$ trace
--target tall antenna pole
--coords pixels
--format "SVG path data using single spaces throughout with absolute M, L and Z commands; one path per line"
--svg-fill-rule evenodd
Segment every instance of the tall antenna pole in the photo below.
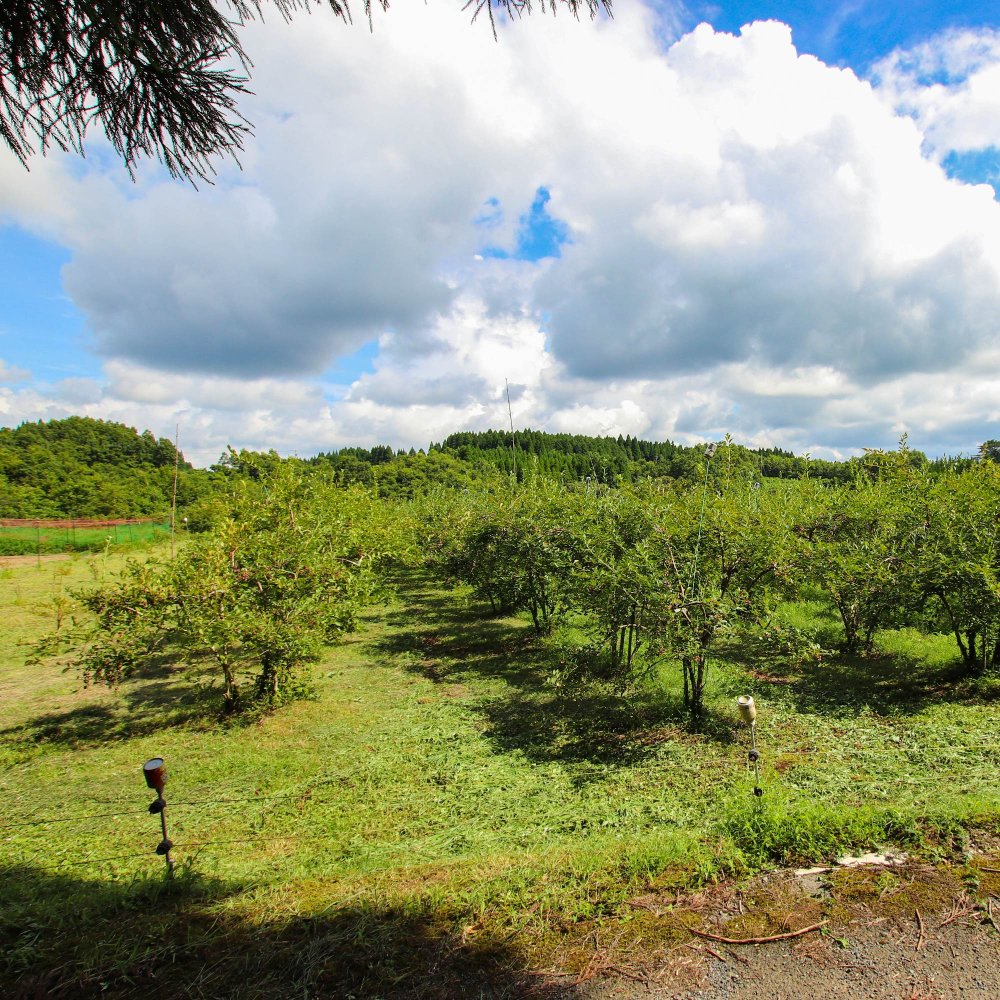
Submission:
M 512 417 L 512 413 L 508 380 L 505 377 L 505 385 L 511 434 L 512 436 L 512 452 L 513 474 L 516 482 L 517 476 L 516 449 L 516 441 Z
M 171 513 L 170 520 L 170 534 L 171 558 L 174 558 L 174 541 L 176 514 L 176 504 L 178 475 L 179 453 L 178 447 L 179 441 L 179 422 L 175 426 L 175 458 L 172 491 Z
M 696 595 L 698 584 L 698 561 L 704 521 L 705 506 L 709 473 L 711 461 L 715 454 L 717 447 L 715 443 L 710 443 L 706 448 L 704 453 L 706 459 L 705 474 L 702 491 L 701 506 L 694 556 L 694 561 L 690 589 L 691 595 Z

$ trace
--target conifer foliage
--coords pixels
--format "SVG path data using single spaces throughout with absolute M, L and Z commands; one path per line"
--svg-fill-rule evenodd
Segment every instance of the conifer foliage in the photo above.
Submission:
M 286 18 L 313 5 L 310 0 L 228 0 L 222 5 L 209 0 L 8 0 L 0 5 L 0 137 L 24 164 L 34 150 L 54 147 L 82 152 L 87 128 L 97 125 L 107 136 L 131 173 L 142 157 L 157 157 L 174 177 L 208 178 L 214 173 L 213 156 L 240 153 L 251 126 L 238 109 L 239 98 L 248 92 L 250 61 L 241 44 L 238 27 L 270 6 Z M 532 12 L 532 0 L 470 0 L 464 5 L 475 20 L 483 14 L 496 31 L 495 9 L 513 16 Z M 610 13 L 611 0 L 540 0 L 540 7 L 553 13 L 563 6 L 577 16 L 582 8 L 595 15 L 601 6 Z M 349 22 L 353 16 L 348 0 L 325 0 L 335 16 Z M 371 24 L 373 6 L 389 9 L 389 0 L 363 0 L 363 12 Z

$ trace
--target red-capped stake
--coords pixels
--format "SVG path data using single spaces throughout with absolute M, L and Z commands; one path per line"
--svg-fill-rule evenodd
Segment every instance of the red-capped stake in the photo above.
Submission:
M 162 798 L 162 794 L 167 778 L 165 763 L 163 758 L 157 757 L 144 762 L 143 771 L 146 783 L 149 788 L 154 789 Z
M 165 857 L 168 878 L 173 876 L 175 864 L 170 852 L 174 844 L 167 836 L 166 803 L 163 797 L 163 792 L 167 777 L 164 759 L 157 757 L 146 761 L 143 766 L 143 773 L 147 786 L 157 792 L 157 798 L 149 807 L 149 812 L 153 814 L 159 814 L 161 823 L 162 839 L 156 849 L 156 853 Z

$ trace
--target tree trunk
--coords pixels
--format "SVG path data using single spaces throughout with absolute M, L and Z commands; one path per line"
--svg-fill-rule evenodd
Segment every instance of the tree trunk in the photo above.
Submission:
M 980 642 L 979 632 L 975 630 L 967 630 L 965 634 L 965 644 L 963 648 L 963 656 L 971 676 L 979 676 L 983 674 L 985 669 L 985 635 Z
M 845 635 L 844 652 L 849 655 L 855 655 L 857 652 L 858 636 L 858 631 L 854 615 L 851 614 L 849 606 L 844 602 L 835 597 L 834 600 L 842 621 Z
M 692 701 L 691 710 L 693 715 L 698 716 L 702 715 L 704 706 L 703 704 L 705 684 L 705 660 L 704 655 L 700 654 L 694 657 L 694 673 L 692 687 Z
M 257 692 L 259 697 L 273 704 L 277 702 L 279 691 L 279 680 L 277 667 L 270 657 L 266 656 L 262 660 L 262 668 L 257 680 Z
M 224 714 L 232 714 L 238 710 L 239 702 L 239 695 L 235 677 L 235 673 L 231 665 L 227 663 L 222 664 L 223 669 L 225 686 L 224 695 Z
M 625 626 L 618 626 L 613 647 L 613 664 L 616 671 L 623 661 L 625 646 Z
M 944 593 L 935 590 L 934 595 L 938 597 L 942 604 L 950 621 L 955 638 L 965 665 L 970 668 L 970 673 L 974 674 L 977 660 L 975 645 L 976 632 L 968 632 L 963 635 Z
M 685 655 L 682 660 L 684 675 L 684 703 L 693 717 L 701 716 L 704 708 L 705 664 L 704 656 L 700 654 L 693 657 Z

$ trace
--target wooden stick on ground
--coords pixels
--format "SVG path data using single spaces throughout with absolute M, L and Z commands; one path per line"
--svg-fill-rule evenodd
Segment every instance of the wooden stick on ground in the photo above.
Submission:
M 711 940 L 733 945 L 746 944 L 763 944 L 798 937 L 816 930 L 827 924 L 827 919 L 817 923 L 798 930 L 769 936 L 735 939 L 689 928 L 689 931 L 697 936 Z
M 1000 931 L 997 921 L 994 916 L 992 907 L 993 901 L 993 896 L 988 896 L 985 910 L 985 914 L 990 923 L 996 931 Z
M 970 900 L 967 898 L 957 898 L 952 901 L 952 910 L 950 915 L 942 921 L 938 928 L 942 928 L 963 918 L 971 915 L 976 911 Z
M 919 952 L 925 943 L 925 928 L 919 909 L 916 909 L 916 917 L 919 929 L 919 936 L 914 951 Z
M 628 970 L 620 966 L 612 964 L 608 964 L 601 967 L 601 971 L 611 971 L 631 980 L 648 985 L 649 981 L 648 977 Z
M 706 952 L 726 964 L 727 960 L 721 953 L 706 944 L 704 945 L 688 944 L 686 947 L 698 952 Z

